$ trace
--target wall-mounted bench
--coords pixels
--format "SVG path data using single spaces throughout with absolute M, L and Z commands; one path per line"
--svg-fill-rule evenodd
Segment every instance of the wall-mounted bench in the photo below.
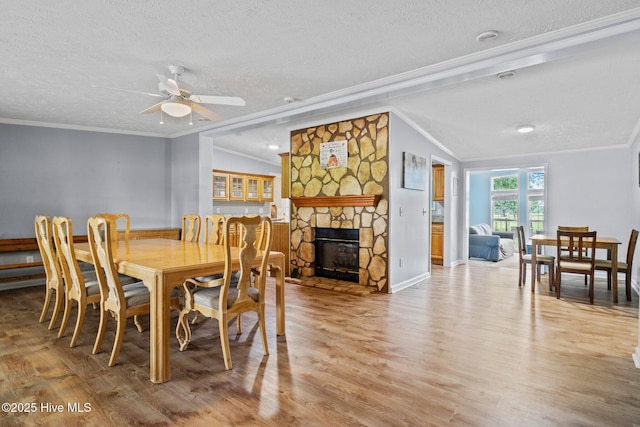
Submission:
M 12 282 L 44 278 L 45 274 L 38 247 L 35 236 L 28 238 L 22 238 L 0 239 L 0 283 Z M 157 238 L 161 238 L 179 240 L 181 230 L 178 228 L 170 228 L 168 229 L 152 229 L 130 230 L 128 239 L 135 240 Z M 81 235 L 79 236 L 74 236 L 74 243 L 87 242 L 87 235 Z M 33 256 L 33 261 L 26 262 L 15 262 L 18 258 L 24 259 L 28 256 Z

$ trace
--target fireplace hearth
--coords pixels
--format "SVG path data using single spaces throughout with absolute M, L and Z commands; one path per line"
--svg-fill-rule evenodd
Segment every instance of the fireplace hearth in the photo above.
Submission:
M 354 282 L 359 283 L 359 229 L 351 229 L 316 228 L 315 245 L 315 275 L 318 276 Z

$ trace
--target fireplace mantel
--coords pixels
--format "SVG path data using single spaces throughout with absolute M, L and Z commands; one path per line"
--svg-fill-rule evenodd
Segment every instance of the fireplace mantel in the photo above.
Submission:
M 334 207 L 357 206 L 376 206 L 381 198 L 381 195 L 346 195 L 344 196 L 326 196 L 304 197 L 291 197 L 291 199 L 297 207 Z

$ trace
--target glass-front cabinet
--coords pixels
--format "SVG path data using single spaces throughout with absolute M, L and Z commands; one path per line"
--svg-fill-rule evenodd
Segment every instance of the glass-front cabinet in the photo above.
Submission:
M 274 197 L 274 176 L 265 175 L 251 174 L 218 170 L 213 170 L 213 200 L 239 201 L 256 202 L 272 202 Z
M 260 189 L 260 178 L 252 176 L 246 176 L 246 194 L 245 201 L 260 201 L 259 187 Z
M 230 192 L 229 200 L 240 201 L 245 201 L 245 176 L 243 175 L 229 174 L 229 178 Z
M 229 185 L 228 181 L 229 175 L 227 174 L 213 172 L 213 200 L 229 200 Z
M 262 178 L 261 181 L 262 186 L 261 191 L 261 200 L 264 202 L 272 202 L 274 197 L 273 190 L 273 178 Z

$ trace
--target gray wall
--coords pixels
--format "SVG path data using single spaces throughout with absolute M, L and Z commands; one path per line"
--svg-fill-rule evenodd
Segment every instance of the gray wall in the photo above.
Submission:
M 171 140 L 161 138 L 4 124 L 0 124 L 0 238 L 25 237 L 34 236 L 34 218 L 36 214 L 70 216 L 73 221 L 75 234 L 86 234 L 86 219 L 98 212 L 127 212 L 131 216 L 132 228 L 145 228 L 168 227 L 170 223 L 171 189 Z
M 447 162 L 445 177 L 445 236 L 447 240 L 457 241 L 457 231 L 460 227 L 457 205 L 459 198 L 453 196 L 449 182 L 455 177 L 459 176 L 459 163 L 431 142 L 403 119 L 394 113 L 390 113 L 389 180 L 390 190 L 389 264 L 390 291 L 396 291 L 427 277 L 430 273 L 431 257 L 430 243 L 431 239 L 430 209 L 431 162 L 434 157 Z M 404 151 L 426 158 L 428 169 L 426 191 L 411 190 L 402 188 L 402 171 L 403 155 Z M 445 243 L 445 265 L 452 259 L 458 259 L 457 246 Z M 402 207 L 403 214 L 399 215 Z M 399 264 L 402 259 L 402 268 Z

